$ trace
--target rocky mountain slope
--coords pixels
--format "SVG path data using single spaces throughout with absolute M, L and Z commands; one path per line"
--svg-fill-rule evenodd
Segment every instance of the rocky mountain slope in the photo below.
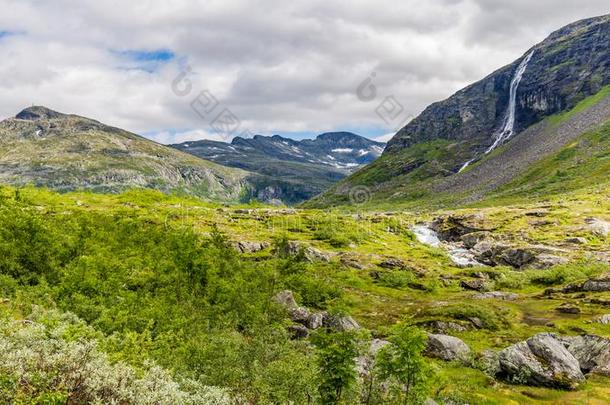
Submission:
M 123 130 L 105 125 L 97 121 L 79 116 L 62 114 L 43 107 L 30 107 L 13 117 L 0 122 L 0 182 L 4 184 L 43 186 L 62 191 L 85 189 L 101 192 L 115 192 L 134 187 L 154 188 L 166 191 L 176 191 L 221 201 L 237 201 L 248 193 L 248 171 L 224 167 L 159 144 Z
M 310 198 L 329 188 L 333 184 L 356 170 L 372 162 L 380 156 L 386 145 L 348 132 L 324 133 L 315 138 L 298 141 L 276 135 L 269 137 L 257 135 L 250 139 L 237 137 L 230 143 L 203 140 L 170 145 L 177 149 L 226 166 L 244 169 L 262 175 L 259 199 L 277 198 L 291 202 L 299 202 Z
M 471 201 L 479 199 L 517 178 L 542 159 L 557 153 L 584 134 L 599 127 L 610 119 L 607 96 L 610 82 L 610 15 L 576 22 L 553 33 L 546 40 L 530 49 L 522 58 L 457 93 L 448 99 L 432 105 L 404 128 L 390 141 L 382 157 L 373 164 L 350 177 L 314 202 L 319 205 L 348 203 L 348 191 L 358 186 L 366 187 L 373 200 L 417 201 L 422 199 Z M 494 146 L 510 117 L 514 119 L 509 136 Z M 511 111 L 511 89 L 520 67 L 525 67 L 514 91 L 513 108 Z M 472 166 L 460 173 L 466 162 L 471 162 Z

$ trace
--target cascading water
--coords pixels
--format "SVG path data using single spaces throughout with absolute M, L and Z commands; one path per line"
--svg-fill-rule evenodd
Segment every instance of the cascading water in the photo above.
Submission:
M 502 127 L 494 136 L 494 143 L 486 150 L 484 154 L 488 154 L 500 145 L 504 143 L 514 135 L 517 91 L 526 69 L 536 50 L 532 50 L 523 60 L 518 67 L 512 80 L 510 85 L 509 98 L 509 104 L 505 116 Z M 476 157 L 465 163 L 459 171 L 460 172 L 467 168 L 476 158 Z

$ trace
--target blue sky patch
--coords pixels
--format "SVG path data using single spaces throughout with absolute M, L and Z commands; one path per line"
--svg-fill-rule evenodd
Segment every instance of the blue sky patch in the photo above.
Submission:
M 164 49 L 157 50 L 136 50 L 110 51 L 124 61 L 118 68 L 124 70 L 141 70 L 149 73 L 153 73 L 159 69 L 159 67 L 172 61 L 177 57 L 172 51 Z

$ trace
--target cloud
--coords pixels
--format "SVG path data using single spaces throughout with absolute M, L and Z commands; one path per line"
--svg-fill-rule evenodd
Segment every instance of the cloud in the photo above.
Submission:
M 221 112 L 228 110 L 240 125 L 233 133 L 225 130 L 222 140 L 244 132 L 269 134 L 318 133 L 345 129 L 373 136 L 392 132 L 430 103 L 444 98 L 515 59 L 551 32 L 576 19 L 610 12 L 606 0 L 564 0 L 559 8 L 554 0 L 516 0 L 509 2 L 497 0 L 433 0 L 427 1 L 301 0 L 279 3 L 268 0 L 193 0 L 122 2 L 115 0 L 50 1 L 30 0 L 0 0 L 1 7 L 12 12 L 0 14 L 0 117 L 10 117 L 32 102 L 65 112 L 87 116 L 166 142 L 203 137 L 218 139 L 213 124 Z M 194 111 L 192 101 L 205 90 L 218 104 L 205 116 Z M 403 115 L 389 122 L 379 115 L 380 105 L 390 99 L 401 105 Z M 357 88 L 369 77 L 377 95 L 369 102 L 357 96 Z M 171 85 L 186 67 L 192 69 L 181 85 L 189 84 L 189 94 L 177 93 Z

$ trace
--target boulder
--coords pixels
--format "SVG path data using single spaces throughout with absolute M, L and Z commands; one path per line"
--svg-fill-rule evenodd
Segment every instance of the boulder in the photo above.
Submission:
M 486 290 L 489 289 L 489 284 L 486 280 L 480 279 L 474 279 L 476 280 L 471 280 L 461 281 L 460 285 L 463 289 L 477 291 L 481 292 Z
M 328 252 L 324 252 L 315 248 L 305 245 L 299 242 L 293 241 L 289 241 L 286 249 L 286 253 L 291 256 L 296 256 L 302 252 L 305 260 L 311 263 L 316 262 L 330 262 L 334 254 Z
M 536 386 L 542 386 L 558 388 L 574 389 L 585 380 L 578 361 L 568 350 L 555 334 L 541 333 L 525 341 L 521 342 L 502 350 L 499 354 L 499 360 L 501 373 L 514 382 L 523 383 Z
M 610 222 L 596 218 L 587 218 L 585 221 L 590 232 L 599 237 L 604 238 L 608 237 L 610 233 Z
M 490 292 L 485 292 L 477 294 L 472 298 L 477 299 L 494 299 L 508 301 L 513 301 L 518 299 L 519 295 L 515 293 L 507 292 L 494 291 Z
M 324 320 L 324 319 L 327 315 L 327 313 L 323 312 L 317 312 L 319 313 L 315 313 L 311 314 L 307 320 L 306 326 L 310 329 L 314 330 L 319 328 L 323 326 Z
M 258 252 L 268 248 L 271 245 L 267 242 L 253 242 L 239 241 L 241 242 L 236 242 L 232 244 L 233 248 L 240 253 L 245 254 L 249 254 Z
M 592 279 L 585 282 L 582 286 L 582 291 L 587 292 L 610 292 L 610 274 L 608 274 L 596 279 Z
M 475 247 L 479 243 L 485 241 L 493 241 L 493 233 L 486 231 L 480 231 L 478 232 L 474 232 L 463 235 L 459 238 L 467 249 L 471 249 Z
M 297 322 L 306 325 L 310 319 L 311 315 L 308 309 L 304 307 L 298 307 L 294 308 L 290 308 L 288 311 L 290 316 L 290 318 L 293 322 Z
M 323 325 L 338 332 L 341 332 L 353 330 L 360 329 L 360 325 L 350 316 L 343 316 L 326 314 L 323 320 Z
M 586 238 L 580 237 L 571 237 L 573 238 L 568 238 L 564 241 L 567 243 L 581 245 L 587 244 L 588 242 Z
M 542 254 L 537 256 L 532 264 L 532 267 L 538 269 L 546 269 L 558 265 L 565 264 L 569 262 L 569 260 L 563 257 L 554 255 L 546 254 Z
M 583 335 L 585 336 L 564 337 L 560 339 L 568 351 L 578 360 L 580 369 L 584 372 L 602 375 L 606 376 L 610 376 L 610 339 L 605 338 L 593 335 Z
M 430 227 L 436 232 L 441 240 L 457 242 L 460 241 L 461 237 L 470 233 L 486 231 L 488 232 L 493 230 L 483 215 L 477 214 L 469 214 L 465 215 L 452 215 L 435 218 Z
M 606 314 L 595 319 L 594 322 L 599 323 L 606 325 L 609 325 L 610 323 L 610 314 Z
M 439 334 L 429 334 L 427 346 L 425 352 L 427 355 L 447 361 L 458 360 L 465 360 L 468 356 L 470 352 L 470 348 L 460 339 L 452 336 Z
M 524 267 L 532 263 L 536 260 L 536 255 L 530 250 L 526 248 L 510 248 L 505 250 L 497 257 L 500 264 L 504 263 L 505 264 L 519 269 Z
M 340 260 L 341 264 L 347 267 L 350 267 L 359 270 L 364 270 L 369 266 L 365 263 L 362 263 L 359 259 L 353 256 L 345 254 L 341 254 Z
M 444 334 L 452 332 L 464 332 L 468 330 L 468 328 L 462 325 L 455 322 L 447 321 L 442 321 L 436 320 L 434 321 L 425 322 L 418 325 L 426 329 L 435 332 L 435 333 Z
M 278 304 L 286 308 L 287 309 L 293 309 L 298 308 L 298 304 L 297 304 L 292 291 L 288 290 L 283 290 L 276 294 L 275 298 L 274 299 Z
M 380 264 L 379 262 L 379 266 L 386 269 L 403 269 L 407 267 L 406 263 L 400 259 L 396 258 L 389 257 L 384 259 Z

